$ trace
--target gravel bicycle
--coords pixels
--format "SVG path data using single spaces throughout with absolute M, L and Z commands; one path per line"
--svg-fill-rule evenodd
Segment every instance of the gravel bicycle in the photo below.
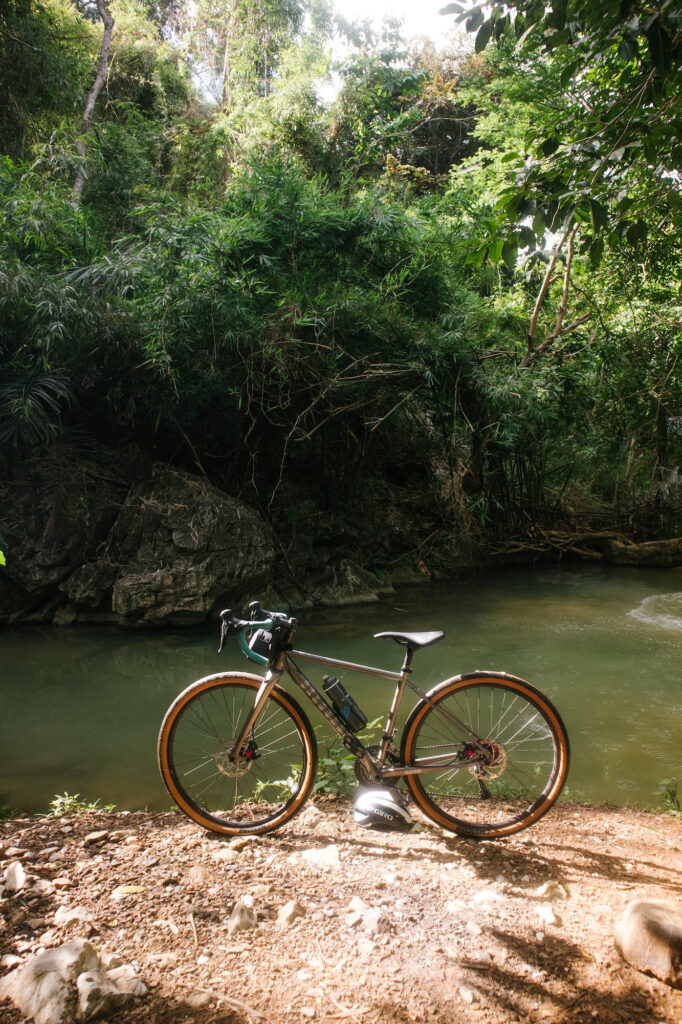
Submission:
M 355 759 L 355 772 L 360 785 L 394 786 L 402 782 L 422 813 L 442 828 L 461 835 L 489 838 L 511 835 L 537 822 L 556 801 L 564 784 L 569 766 L 569 741 L 563 722 L 551 702 L 532 685 L 507 673 L 478 671 L 450 678 L 424 692 L 411 680 L 414 653 L 441 641 L 444 632 L 382 632 L 375 637 L 391 639 L 404 648 L 403 664 L 399 673 L 293 649 L 297 620 L 282 613 L 263 610 L 258 602 L 251 603 L 249 620 L 222 611 L 220 651 L 227 636 L 236 635 L 243 653 L 265 668 L 264 676 L 235 671 L 211 675 L 194 682 L 176 698 L 164 717 L 158 740 L 158 762 L 165 785 L 179 809 L 204 828 L 225 835 L 264 833 L 279 828 L 299 811 L 312 791 L 317 769 L 317 744 L 310 722 L 296 699 L 280 683 L 285 673 L 315 705 Z M 394 681 L 397 685 L 379 744 L 365 746 L 359 737 L 367 718 L 337 678 L 325 676 L 320 692 L 296 664 L 300 660 Z M 398 712 L 407 687 L 420 698 L 407 717 L 398 746 L 396 740 Z

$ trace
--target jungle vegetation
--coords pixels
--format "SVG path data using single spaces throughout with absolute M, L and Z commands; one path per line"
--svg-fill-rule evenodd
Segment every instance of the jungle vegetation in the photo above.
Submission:
M 449 4 L 445 17 L 469 31 L 440 51 L 426 41 L 404 42 L 397 23 L 349 25 L 322 0 L 4 0 L 0 14 L 0 451 L 5 476 L 28 462 L 55 457 L 74 465 L 87 453 L 128 450 L 203 474 L 280 525 L 341 507 L 352 515 L 382 479 L 403 490 L 427 492 L 445 533 L 486 545 L 558 524 L 620 526 L 639 539 L 679 533 L 679 464 L 682 460 L 682 178 L 682 9 L 670 0 L 561 0 Z M 333 57 L 332 39 L 344 39 L 343 57 Z

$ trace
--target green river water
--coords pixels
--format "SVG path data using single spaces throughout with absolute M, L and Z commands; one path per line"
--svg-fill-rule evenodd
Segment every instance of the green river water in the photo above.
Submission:
M 682 570 L 578 569 L 515 570 L 467 579 L 454 584 L 406 589 L 377 605 L 301 612 L 295 644 L 301 649 L 398 670 L 402 652 L 389 640 L 374 640 L 371 634 L 384 630 L 444 629 L 445 640 L 415 655 L 413 680 L 424 690 L 446 677 L 476 669 L 503 670 L 527 679 L 552 699 L 565 721 L 573 750 L 567 792 L 577 800 L 660 807 L 659 781 L 682 776 Z M 171 804 L 159 779 L 155 761 L 156 734 L 167 705 L 192 680 L 226 669 L 256 671 L 232 643 L 218 656 L 216 626 L 199 629 L 146 632 L 101 629 L 33 627 L 9 629 L 0 634 L 0 802 L 22 809 L 44 809 L 53 795 L 65 791 L 116 805 L 119 809 L 166 808 Z M 392 683 L 352 673 L 337 673 L 370 719 L 382 713 L 390 703 Z M 323 669 L 307 662 L 301 666 L 317 686 Z M 315 725 L 323 720 L 306 700 L 305 705 Z M 414 702 L 407 695 L 405 714 Z

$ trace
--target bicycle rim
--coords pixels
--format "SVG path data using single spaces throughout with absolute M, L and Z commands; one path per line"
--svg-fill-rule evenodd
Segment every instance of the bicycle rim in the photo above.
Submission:
M 315 776 L 317 757 L 315 739 L 306 717 L 294 699 L 279 687 L 273 691 L 258 722 L 249 737 L 243 757 L 235 761 L 228 755 L 253 704 L 262 680 L 256 676 L 223 674 L 199 680 L 182 693 L 167 712 L 160 730 L 158 748 L 159 767 L 166 787 L 180 809 L 203 827 L 225 834 L 268 832 L 281 826 L 299 810 L 309 793 Z
M 405 764 L 418 765 L 421 759 L 438 758 L 436 766 L 424 773 L 404 779 L 416 803 L 429 818 L 448 830 L 472 836 L 491 837 L 509 835 L 531 825 L 547 812 L 561 792 L 568 771 L 569 749 L 567 733 L 555 708 L 538 690 L 522 680 L 500 673 L 476 673 L 444 682 L 427 694 L 432 704 L 422 701 L 413 710 L 406 723 L 401 752 Z M 456 727 L 449 716 L 457 717 L 467 728 L 466 733 Z M 481 747 L 487 752 L 487 764 L 481 764 Z

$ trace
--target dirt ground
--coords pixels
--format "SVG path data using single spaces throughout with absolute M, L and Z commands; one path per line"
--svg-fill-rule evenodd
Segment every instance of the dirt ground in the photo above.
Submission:
M 5 965 L 80 935 L 135 966 L 150 991 L 116 1015 L 117 1024 L 287 1024 L 304 1021 L 402 1024 L 426 1022 L 596 1021 L 617 1024 L 681 1024 L 682 993 L 627 966 L 614 947 L 613 930 L 629 900 L 682 900 L 682 823 L 671 817 L 625 809 L 561 804 L 530 830 L 504 841 L 480 842 L 454 837 L 423 821 L 409 834 L 371 832 L 354 824 L 347 801 L 324 801 L 310 806 L 282 831 L 262 837 L 225 840 L 206 833 L 176 813 L 94 813 L 58 819 L 36 818 L 0 822 L 0 866 L 20 860 L 28 878 L 23 889 L 0 896 L 0 955 Z M 92 918 L 64 929 L 54 925 L 54 913 L 62 906 L 87 908 Z M 252 927 L 237 932 L 229 920 L 238 901 L 246 906 Z M 20 1024 L 21 1016 L 7 1001 L 0 1003 L 1 1024 Z

